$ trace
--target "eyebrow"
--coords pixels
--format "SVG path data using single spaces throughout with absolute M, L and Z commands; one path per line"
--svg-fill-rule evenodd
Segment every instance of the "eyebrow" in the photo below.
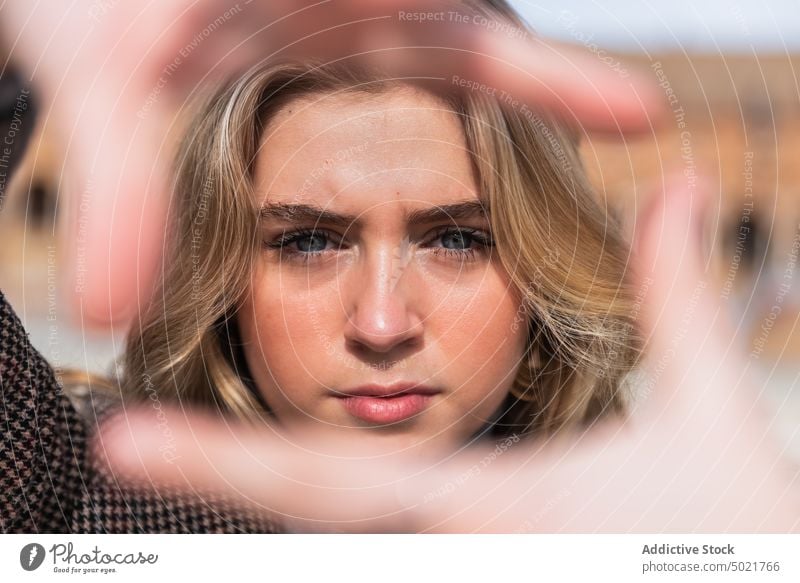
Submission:
M 291 223 L 306 223 L 310 222 L 333 225 L 345 228 L 359 226 L 360 220 L 354 215 L 337 213 L 315 205 L 292 203 L 266 203 L 260 207 L 259 216 L 261 220 L 272 218 Z M 443 205 L 439 205 L 428 208 L 415 210 L 407 213 L 405 221 L 409 224 L 416 224 L 479 217 L 489 217 L 489 210 L 486 204 L 476 200 L 469 200 Z

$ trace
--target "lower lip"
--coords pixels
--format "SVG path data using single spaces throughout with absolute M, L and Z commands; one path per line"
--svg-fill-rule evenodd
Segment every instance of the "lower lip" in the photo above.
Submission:
M 389 397 L 353 396 L 341 398 L 344 406 L 350 414 L 362 420 L 374 423 L 394 423 L 408 419 L 422 412 L 428 405 L 432 395 L 412 393 Z

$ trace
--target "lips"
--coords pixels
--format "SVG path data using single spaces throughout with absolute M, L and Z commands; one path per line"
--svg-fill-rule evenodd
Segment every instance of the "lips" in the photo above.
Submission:
M 388 424 L 400 422 L 418 415 L 428 407 L 434 395 L 441 392 L 437 389 L 424 385 L 404 383 L 391 385 L 369 385 L 346 390 L 337 393 L 337 397 L 341 402 L 348 413 L 359 419 L 372 423 Z

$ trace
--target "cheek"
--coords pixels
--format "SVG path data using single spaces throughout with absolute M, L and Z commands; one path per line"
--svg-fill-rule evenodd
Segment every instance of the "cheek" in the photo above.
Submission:
M 314 289 L 313 295 L 305 286 L 296 290 L 278 277 L 255 276 L 251 283 L 249 295 L 239 314 L 240 327 L 250 368 L 266 385 L 280 385 L 282 390 L 291 391 L 293 386 L 305 386 L 317 379 L 324 370 L 326 358 L 333 350 L 334 337 L 331 332 L 332 307 L 338 304 L 335 290 Z M 257 369 L 263 371 L 259 376 Z
M 448 302 L 449 306 L 461 304 L 459 308 L 449 307 L 440 314 L 449 325 L 444 328 L 439 343 L 441 358 L 446 367 L 443 371 L 449 381 L 453 393 L 447 404 L 447 410 L 457 417 L 461 439 L 467 439 L 499 410 L 512 387 L 520 366 L 527 342 L 527 326 L 520 322 L 519 310 L 520 302 L 504 277 L 497 273 L 484 280 L 478 288 L 464 291 L 461 302 Z
M 483 387 L 486 392 L 499 387 L 510 388 L 526 347 L 527 327 L 520 311 L 520 301 L 507 279 L 497 272 L 487 272 L 486 276 L 477 287 L 463 289 L 451 295 L 447 302 L 442 302 L 438 316 L 440 333 L 439 344 L 454 373 L 463 378 L 464 385 Z

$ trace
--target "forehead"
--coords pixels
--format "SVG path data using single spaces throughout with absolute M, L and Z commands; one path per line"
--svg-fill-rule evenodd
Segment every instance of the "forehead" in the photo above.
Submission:
M 461 122 L 446 102 L 425 92 L 408 87 L 400 87 L 375 94 L 353 92 L 304 96 L 289 102 L 279 110 L 267 124 L 255 168 L 256 191 L 259 203 L 295 201 L 329 204 L 333 195 L 343 197 L 349 202 L 378 202 L 390 199 L 425 200 L 436 204 L 469 194 L 477 198 L 471 162 Z

